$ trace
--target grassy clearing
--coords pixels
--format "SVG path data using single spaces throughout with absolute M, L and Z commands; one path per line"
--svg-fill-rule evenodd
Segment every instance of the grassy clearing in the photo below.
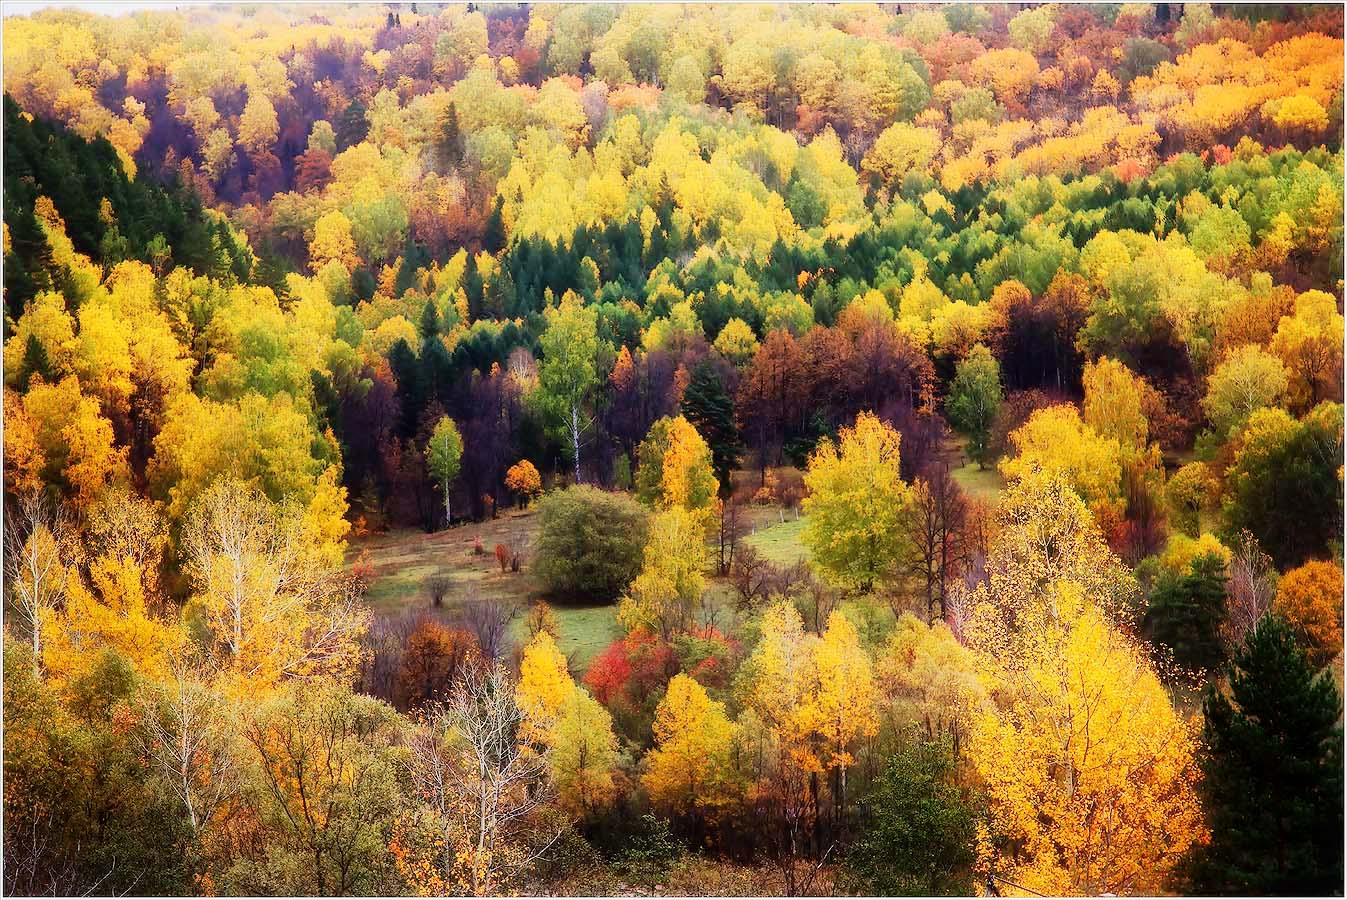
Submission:
M 754 548 L 765 559 L 780 565 L 791 565 L 803 559 L 807 560 L 810 556 L 800 537 L 808 517 L 801 516 L 797 519 L 791 511 L 786 511 L 784 523 L 779 517 L 770 519 L 757 526 L 756 532 L 750 533 L 743 538 L 743 543 Z
M 623 633 L 616 619 L 617 606 L 613 604 L 586 607 L 553 605 L 552 610 L 559 624 L 560 635 L 557 641 L 558 649 L 567 657 L 571 670 L 575 673 L 583 673 L 593 658 L 613 641 L 621 637 Z M 522 645 L 527 638 L 525 617 L 521 615 L 512 624 L 512 637 Z
M 348 564 L 364 553 L 375 572 L 367 597 L 376 615 L 394 615 L 408 608 L 429 607 L 430 601 L 424 582 L 434 575 L 448 576 L 453 584 L 445 603 L 450 613 L 470 595 L 500 599 L 519 611 L 511 627 L 516 639 L 523 639 L 527 608 L 538 599 L 527 571 L 527 553 L 523 572 L 501 572 L 493 552 L 497 543 L 528 548 L 537 533 L 537 519 L 532 511 L 510 511 L 493 520 L 429 534 L 416 530 L 401 530 L 352 540 Z M 593 656 L 620 635 L 615 606 L 557 606 L 553 607 L 561 632 L 559 647 L 577 670 L 583 670 Z M 480 539 L 484 552 L 477 556 L 473 551 L 475 541 Z
M 966 448 L 967 437 L 956 432 L 950 440 L 943 446 L 945 461 L 950 466 L 950 474 L 965 494 L 978 501 L 995 504 L 1007 484 L 994 465 L 982 470 L 968 455 Z
M 995 468 L 980 469 L 976 462 L 970 462 L 963 466 L 951 470 L 951 475 L 962 490 L 971 497 L 984 502 L 995 503 L 1005 486 L 1005 481 Z
M 374 570 L 374 579 L 368 595 L 376 613 L 391 614 L 414 602 L 427 602 L 424 584 L 428 577 L 447 574 L 452 580 L 451 602 L 474 590 L 479 594 L 522 603 L 529 602 L 531 588 L 526 573 L 502 573 L 493 552 L 497 543 L 527 547 L 536 532 L 536 517 L 530 512 L 510 512 L 494 520 L 429 534 L 416 530 L 399 530 L 352 541 L 348 556 L 348 563 L 365 553 Z M 480 540 L 484 551 L 480 556 L 473 553 L 475 540 Z
M 376 615 L 393 616 L 404 610 L 431 606 L 425 582 L 433 576 L 448 576 L 453 583 L 445 602 L 449 616 L 470 596 L 497 598 L 519 611 L 510 628 L 517 641 L 524 639 L 527 608 L 539 598 L 528 572 L 528 551 L 537 535 L 537 517 L 532 511 L 510 511 L 491 521 L 462 526 L 432 534 L 406 529 L 353 539 L 348 555 L 348 565 L 363 554 L 374 572 L 367 597 Z M 560 628 L 559 649 L 567 656 L 575 673 L 583 672 L 595 655 L 622 635 L 614 605 L 552 606 Z M 806 519 L 773 506 L 748 506 L 743 509 L 745 533 L 743 541 L 776 564 L 789 565 L 809 556 L 799 537 Z M 729 633 L 736 634 L 742 624 L 735 610 L 732 590 L 724 579 L 709 577 L 703 620 Z M 501 572 L 493 552 L 497 542 L 522 548 L 524 563 L 521 573 Z M 477 556 L 473 551 L 475 540 L 480 540 L 484 552 Z

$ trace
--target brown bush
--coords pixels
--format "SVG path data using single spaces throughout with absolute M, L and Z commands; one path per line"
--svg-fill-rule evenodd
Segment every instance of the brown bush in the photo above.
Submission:
M 477 641 L 466 630 L 450 628 L 432 618 L 425 617 L 408 637 L 399 675 L 400 698 L 410 708 L 441 697 L 464 666 L 478 657 Z

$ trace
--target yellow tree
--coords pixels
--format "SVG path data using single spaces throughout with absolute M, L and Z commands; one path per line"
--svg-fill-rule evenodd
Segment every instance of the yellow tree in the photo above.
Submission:
M 1009 436 L 1017 454 L 999 464 L 1002 474 L 1009 480 L 1017 480 L 1037 470 L 1062 476 L 1096 513 L 1122 510 L 1120 445 L 1116 440 L 1104 437 L 1082 421 L 1075 407 L 1068 403 L 1036 410 L 1028 421 Z
M 701 821 L 714 820 L 735 798 L 731 755 L 735 729 L 727 714 L 724 703 L 712 700 L 698 681 L 681 672 L 670 681 L 666 694 L 657 707 L 653 727 L 655 746 L 646 757 L 646 769 L 642 781 L 655 805 Z
M 862 160 L 861 170 L 875 174 L 884 184 L 894 184 L 913 171 L 924 172 L 941 146 L 940 134 L 933 129 L 918 127 L 898 121 L 884 130 Z
M 320 217 L 314 225 L 314 235 L 309 249 L 310 267 L 315 273 L 331 262 L 338 262 L 349 271 L 359 265 L 350 220 L 339 211 L 334 210 Z
M 1219 496 L 1219 486 L 1206 463 L 1195 461 L 1183 466 L 1171 476 L 1165 486 L 1165 496 L 1171 512 L 1170 521 L 1174 528 L 1191 537 L 1196 537 L 1201 527 L 1201 515 L 1204 509 L 1212 508 L 1214 499 Z
M 797 715 L 806 722 L 818 750 L 818 765 L 831 775 L 834 807 L 838 816 L 844 815 L 846 804 L 847 769 L 854 763 L 853 752 L 859 739 L 875 736 L 878 728 L 877 705 L 878 696 L 868 655 L 861 646 L 855 627 L 840 611 L 833 611 L 829 617 L 827 626 L 818 641 L 812 643 L 809 673 L 809 691 Z
M 877 683 L 883 696 L 882 705 L 894 728 L 900 730 L 914 728 L 929 742 L 949 736 L 957 753 L 966 744 L 974 717 L 986 709 L 989 698 L 975 654 L 957 640 L 943 620 L 928 624 L 910 613 L 903 613 L 876 662 Z
M 745 710 L 740 720 L 747 764 L 757 783 L 755 793 L 773 830 L 779 829 L 777 850 L 794 878 L 794 867 L 813 844 L 818 853 L 825 805 L 830 790 L 835 813 L 844 810 L 846 778 L 858 741 L 877 732 L 879 695 L 868 658 L 860 646 L 853 625 L 842 615 L 834 611 L 822 636 L 806 632 L 798 609 L 784 598 L 766 609 L 761 620 L 759 639 L 738 677 L 738 696 Z
M 638 452 L 639 462 L 636 477 L 637 494 L 644 501 L 662 509 L 678 507 L 690 511 L 707 525 L 714 513 L 719 484 L 714 474 L 711 450 L 694 426 L 683 416 L 660 418 L 651 427 Z
M 550 769 L 562 808 L 576 816 L 590 816 L 610 803 L 614 795 L 617 764 L 617 742 L 609 712 L 586 691 L 575 684 L 570 675 L 567 662 L 547 630 L 537 630 L 525 649 L 520 664 L 520 676 L 515 689 L 516 702 L 522 714 L 521 735 L 527 740 L 547 749 Z
M 576 687 L 570 675 L 566 660 L 557 647 L 551 635 L 544 631 L 538 631 L 525 648 L 520 663 L 520 675 L 516 690 L 516 700 L 525 717 L 526 729 L 534 739 L 540 739 L 553 727 L 563 705 Z
M 982 842 L 983 864 L 1031 889 L 1046 894 L 1157 894 L 1189 848 L 1205 838 L 1196 787 L 1199 776 L 1195 758 L 1198 743 L 1194 725 L 1178 716 L 1144 652 L 1110 624 L 1105 615 L 1087 601 L 1079 584 L 1060 582 L 1052 587 L 1050 603 L 1060 611 L 1057 623 L 1028 631 L 1014 659 L 988 658 L 988 665 L 997 670 L 998 709 L 976 720 L 969 758 L 987 791 L 990 833 L 1003 838 L 1006 850 L 998 850 L 988 839 Z
M 1279 358 L 1253 345 L 1246 345 L 1231 351 L 1209 376 L 1207 394 L 1202 400 L 1202 406 L 1216 431 L 1218 437 L 1225 438 L 1242 428 L 1256 410 L 1279 405 L 1286 394 L 1289 384 L 1287 369 Z
M 239 141 L 251 155 L 256 156 L 267 151 L 275 140 L 279 129 L 276 113 L 273 105 L 266 95 L 259 92 L 252 92 L 239 119 L 238 131 Z
M 549 759 L 552 775 L 563 810 L 576 817 L 589 817 L 609 806 L 615 798 L 618 790 L 617 774 L 619 761 L 618 741 L 614 731 L 611 714 L 586 690 L 577 687 L 568 696 L 560 708 L 551 735 L 552 752 Z
M 114 649 L 129 662 L 137 673 L 153 680 L 168 678 L 172 656 L 187 637 L 180 627 L 159 618 L 153 610 L 163 602 L 146 585 L 148 573 L 132 558 L 101 557 L 90 564 L 87 580 L 73 573 L 67 582 L 65 603 L 58 611 L 53 608 L 43 620 L 43 664 L 53 677 L 66 680 L 86 674 L 108 648 Z
M 1294 314 L 1281 318 L 1272 342 L 1272 350 L 1281 360 L 1290 374 L 1289 400 L 1299 408 L 1310 409 L 1323 399 L 1341 399 L 1344 317 L 1338 312 L 1336 298 L 1324 291 L 1312 290 L 1301 293 L 1295 302 Z
M 661 635 L 667 640 L 694 624 L 694 616 L 700 606 L 705 588 L 705 571 L 707 559 L 704 524 L 698 516 L 684 508 L 676 506 L 657 513 L 652 522 L 641 571 L 631 584 L 618 609 L 618 620 L 630 631 L 643 628 Z
M 44 494 L 35 492 L 23 496 L 12 502 L 5 518 L 4 543 L 4 586 L 8 607 L 20 630 L 27 633 L 35 677 L 40 673 L 43 659 L 44 624 L 53 615 L 65 597 L 70 571 L 67 561 L 74 551 L 73 529 L 69 517 Z
M 1311 561 L 1286 573 L 1279 583 L 1273 609 L 1287 619 L 1306 645 L 1316 663 L 1324 665 L 1343 650 L 1343 600 L 1344 582 L 1343 569 L 1329 561 Z
M 1003 494 L 996 516 L 996 537 L 987 558 L 987 578 L 967 595 L 955 598 L 955 624 L 974 648 L 993 654 L 1014 655 L 1020 643 L 1062 618 L 1051 586 L 1065 579 L 1084 586 L 1089 596 L 1114 619 L 1123 623 L 1139 600 L 1139 588 L 1133 576 L 1109 548 L 1087 507 L 1062 474 L 1039 470 L 1025 474 Z
M 180 622 L 164 617 L 162 610 L 170 608 L 159 579 L 169 538 L 167 524 L 157 506 L 125 488 L 109 492 L 87 516 L 80 568 L 72 566 L 66 578 L 65 604 L 43 615 L 43 662 L 50 673 L 65 680 L 82 675 L 95 665 L 106 648 L 114 648 L 141 675 L 155 681 L 167 680 L 172 673 L 172 661 L 187 640 Z
M 1084 423 L 1102 437 L 1116 441 L 1124 451 L 1132 453 L 1145 448 L 1150 428 L 1145 405 L 1157 399 L 1155 390 L 1142 378 L 1134 373 L 1124 364 L 1110 357 L 1102 357 L 1086 365 L 1083 376 L 1084 396 Z
M 21 395 L 7 387 L 3 391 L 4 440 L 3 445 L 4 469 L 4 488 L 16 497 L 39 493 L 43 487 L 42 471 L 46 466 L 45 454 L 38 442 L 35 424 L 28 418 Z
M 751 327 L 740 318 L 733 317 L 728 320 L 715 340 L 714 348 L 732 363 L 741 368 L 747 365 L 758 351 L 759 343 Z
M 825 438 L 810 459 L 804 481 L 810 493 L 802 505 L 808 517 L 802 537 L 811 552 L 815 564 L 833 581 L 845 587 L 866 591 L 892 569 L 901 548 L 902 532 L 898 523 L 903 505 L 910 501 L 910 488 L 900 477 L 899 452 L 900 434 L 871 413 L 865 412 L 858 416 L 854 426 L 842 429 L 837 443 Z
M 97 401 L 82 394 L 79 380 L 71 375 L 55 384 L 48 384 L 36 377 L 23 398 L 24 411 L 33 431 L 34 441 L 45 463 L 42 476 L 45 483 L 62 487 L 77 507 L 91 507 L 109 486 L 125 482 L 127 478 L 125 450 L 116 448 L 111 423 L 101 415 Z
M 192 604 L 212 639 L 216 654 L 239 691 L 266 689 L 286 677 L 321 675 L 348 677 L 353 674 L 363 654 L 359 641 L 369 619 L 369 610 L 360 602 L 352 579 L 330 563 L 327 553 L 308 536 L 303 507 L 273 503 L 257 490 L 230 478 L 218 479 L 193 506 L 183 526 L 183 552 L 194 592 Z

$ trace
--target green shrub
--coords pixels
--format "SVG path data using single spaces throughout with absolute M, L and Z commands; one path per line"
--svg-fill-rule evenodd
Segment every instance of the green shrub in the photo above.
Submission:
M 540 533 L 536 543 L 532 570 L 541 590 L 549 599 L 560 602 L 614 602 L 641 570 L 643 550 L 649 529 L 649 513 L 639 502 L 624 494 L 606 492 L 590 486 L 581 485 L 550 493 L 539 503 Z

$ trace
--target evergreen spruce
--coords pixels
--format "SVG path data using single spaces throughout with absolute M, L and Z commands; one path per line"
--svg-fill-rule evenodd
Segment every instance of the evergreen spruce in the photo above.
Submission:
M 715 369 L 708 360 L 704 360 L 696 366 L 684 394 L 682 405 L 683 414 L 697 429 L 711 450 L 713 468 L 720 485 L 720 493 L 725 497 L 730 493 L 732 472 L 736 468 L 741 450 L 741 446 L 733 415 L 733 400 Z
M 441 168 L 445 170 L 455 168 L 461 164 L 463 160 L 461 131 L 456 106 L 452 101 L 447 106 L 440 122 L 440 133 L 436 146 Z
M 486 221 L 484 227 L 482 240 L 484 249 L 489 253 L 496 254 L 506 246 L 506 236 L 503 218 L 503 200 L 497 196 L 493 209 Z
M 1253 631 L 1229 669 L 1229 692 L 1211 685 L 1204 702 L 1204 804 L 1211 843 L 1198 849 L 1190 859 L 1188 891 L 1214 895 L 1341 895 L 1343 891 L 1343 734 L 1339 719 L 1342 701 L 1329 671 L 1316 674 L 1286 621 L 1270 615 Z
M 1169 648 L 1180 665 L 1192 670 L 1211 670 L 1220 665 L 1225 656 L 1219 632 L 1225 616 L 1226 582 L 1224 561 L 1212 552 L 1194 560 L 1187 572 L 1181 575 L 1166 574 L 1160 578 L 1152 595 L 1144 623 L 1152 639 Z
M 427 339 L 438 335 L 440 331 L 440 317 L 433 300 L 427 300 L 423 308 L 420 319 L 420 332 L 423 339 Z
M 363 142 L 368 134 L 369 126 L 366 115 L 366 109 L 359 99 L 353 99 L 343 112 L 339 115 L 335 124 L 335 133 L 338 151 L 343 150 Z

